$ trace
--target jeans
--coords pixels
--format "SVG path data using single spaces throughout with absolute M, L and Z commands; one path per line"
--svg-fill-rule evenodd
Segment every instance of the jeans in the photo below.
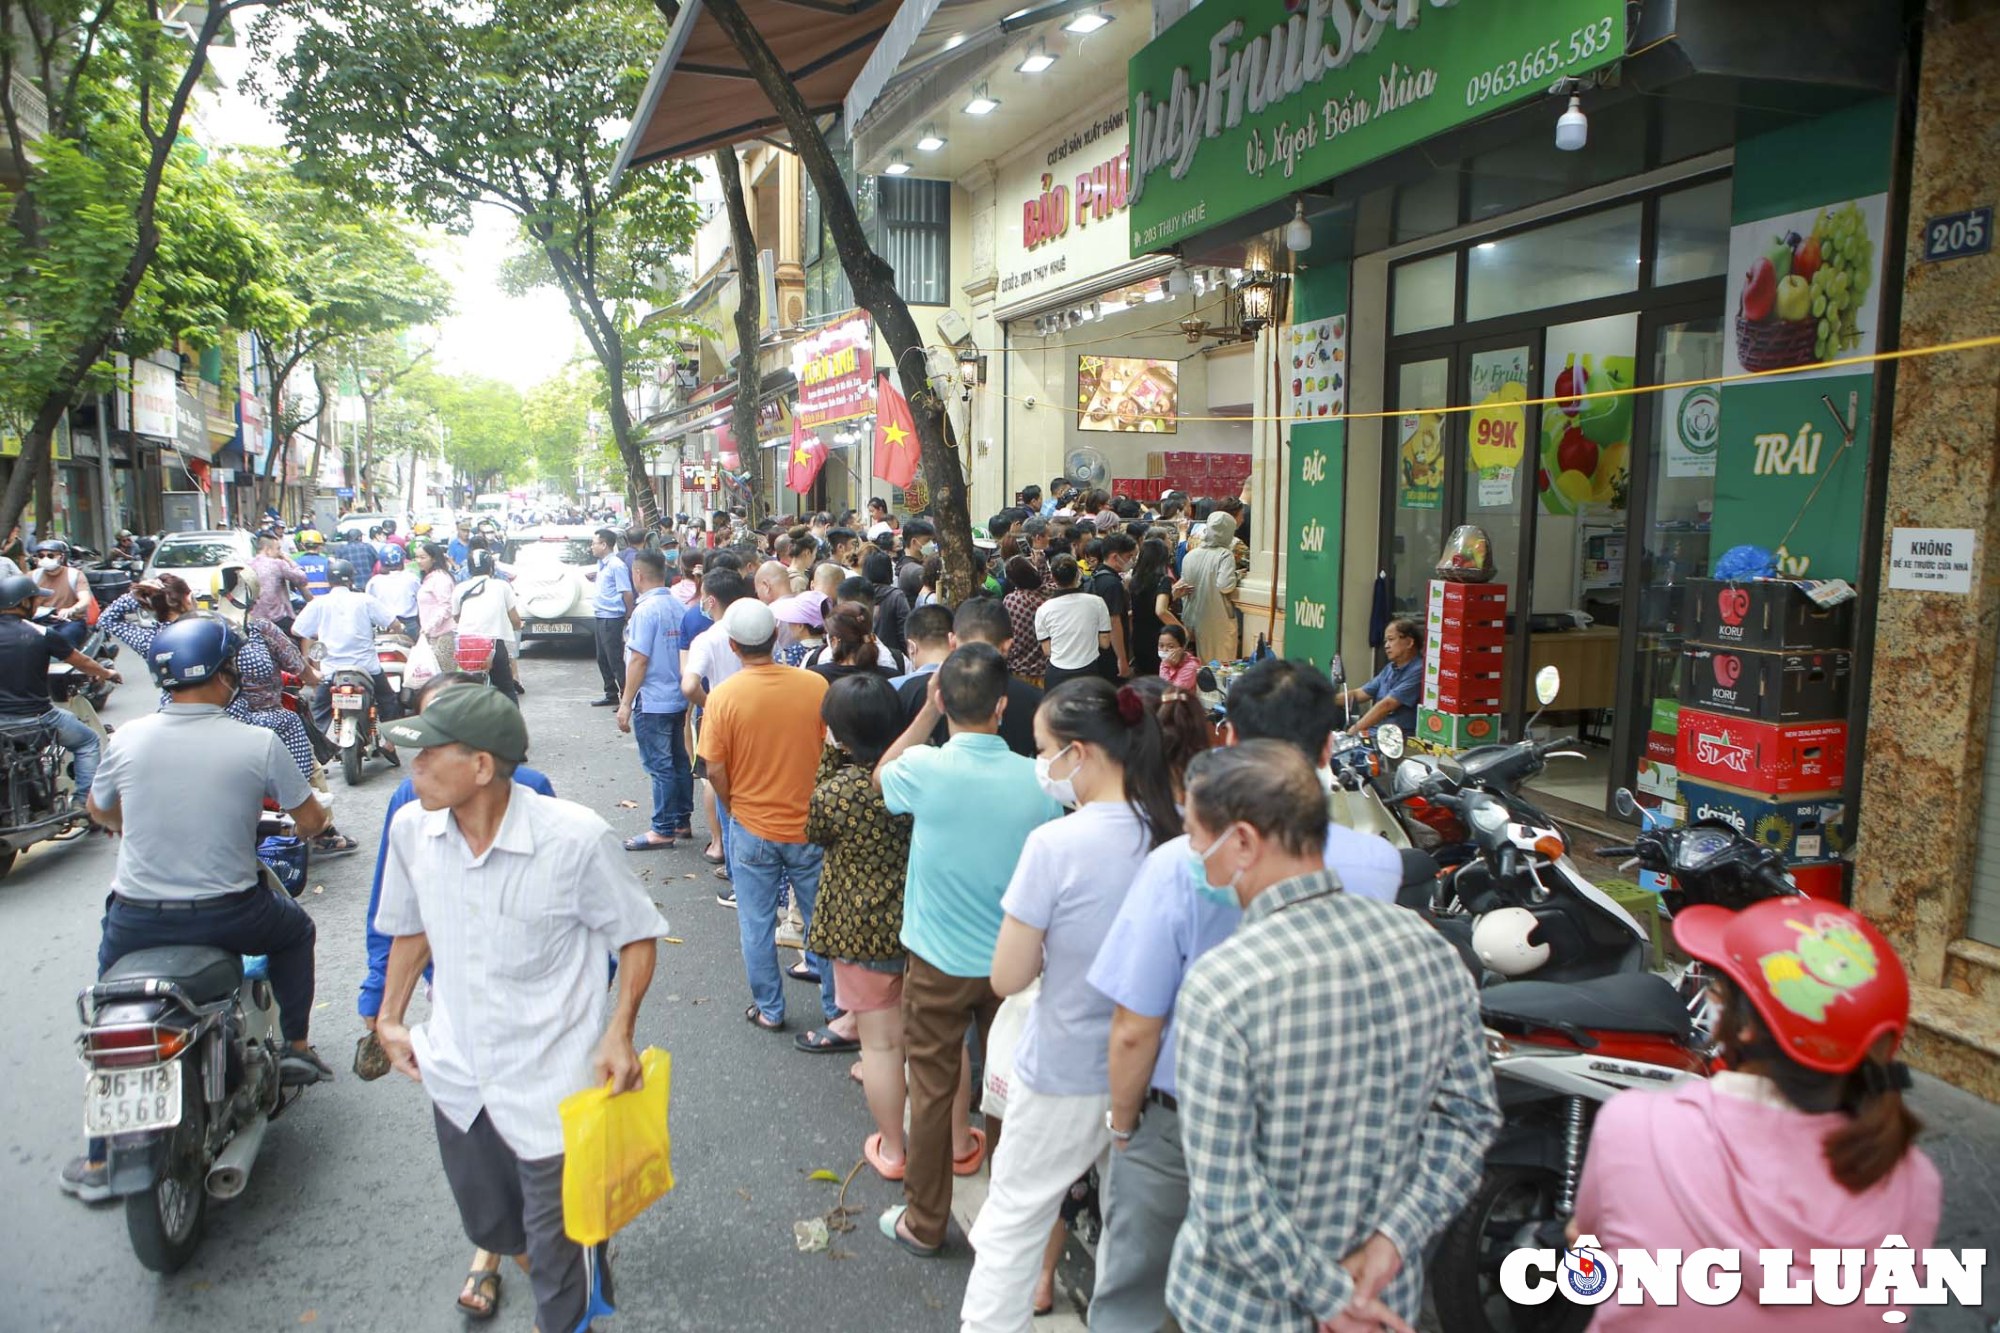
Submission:
M 685 740 L 685 711 L 652 713 L 634 711 L 631 721 L 644 769 L 651 778 L 653 798 L 652 831 L 662 837 L 672 837 L 677 830 L 691 827 L 693 799 L 693 780 Z
M 98 733 L 74 714 L 65 709 L 53 707 L 41 716 L 40 721 L 54 730 L 58 743 L 72 754 L 74 761 L 75 793 L 79 799 L 87 796 L 100 761 L 101 743 Z
M 622 614 L 614 617 L 599 615 L 594 619 L 595 652 L 606 698 L 616 699 L 622 695 L 625 679 L 624 654 L 624 634 L 627 618 Z
M 785 1016 L 783 981 L 775 940 L 776 916 L 782 886 L 789 879 L 809 933 L 822 867 L 823 849 L 816 844 L 775 842 L 756 836 L 732 817 L 728 821 L 727 857 L 736 896 L 741 950 L 753 999 L 766 1021 L 781 1022 Z M 822 1006 L 828 1021 L 838 1014 L 833 970 L 827 960 L 807 952 L 806 963 L 821 976 Z

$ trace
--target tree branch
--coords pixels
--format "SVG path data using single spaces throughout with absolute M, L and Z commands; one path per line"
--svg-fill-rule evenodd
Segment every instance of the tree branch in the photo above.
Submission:
M 756 435 L 761 393 L 759 311 L 761 291 L 755 257 L 755 246 L 738 159 L 733 147 L 721 147 L 712 154 L 730 222 L 732 247 L 737 275 L 738 299 L 735 322 L 738 343 L 737 366 L 738 385 L 731 422 L 740 464 L 748 474 L 748 517 L 753 526 L 764 517 L 761 449 Z

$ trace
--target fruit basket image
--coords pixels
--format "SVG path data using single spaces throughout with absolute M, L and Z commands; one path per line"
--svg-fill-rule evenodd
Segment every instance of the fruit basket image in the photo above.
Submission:
M 1808 364 L 1815 359 L 1816 323 L 1810 319 L 1788 320 L 1772 317 L 1755 322 L 1739 312 L 1735 327 L 1737 359 L 1747 371 L 1772 370 Z

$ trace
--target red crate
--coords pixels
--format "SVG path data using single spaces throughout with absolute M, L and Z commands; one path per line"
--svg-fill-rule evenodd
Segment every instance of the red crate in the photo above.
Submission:
M 1504 667 L 1505 645 L 1474 644 L 1440 640 L 1428 646 L 1427 660 L 1436 661 L 1441 667 L 1477 673 L 1485 671 L 1498 672 Z
M 1461 715 L 1489 714 L 1500 712 L 1502 707 L 1501 692 L 1497 685 L 1489 690 L 1478 686 L 1455 686 L 1448 689 L 1440 686 L 1435 694 L 1425 696 L 1424 705 L 1440 712 Z
M 1799 792 L 1820 792 L 1840 789 L 1844 784 L 1848 734 L 1846 722 L 1773 723 L 1709 713 L 1683 706 L 1680 711 L 1675 763 L 1681 776 L 1772 795 Z
M 1443 606 L 1447 611 L 1458 609 L 1470 614 L 1488 608 L 1487 614 L 1504 615 L 1509 588 L 1502 584 L 1472 584 L 1434 580 L 1431 587 L 1432 604 L 1436 605 L 1441 596 Z
M 1497 647 L 1504 648 L 1506 641 L 1505 620 L 1496 618 L 1471 618 L 1447 613 L 1433 613 L 1427 617 L 1429 639 L 1440 647 L 1451 646 L 1462 648 Z

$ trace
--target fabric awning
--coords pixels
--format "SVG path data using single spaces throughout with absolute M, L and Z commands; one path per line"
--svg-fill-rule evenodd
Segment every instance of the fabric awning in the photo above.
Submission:
M 612 189 L 628 168 L 659 160 L 683 158 L 783 131 L 781 118 L 744 66 L 733 44 L 697 0 L 686 0 L 674 23 L 628 132 L 610 181 Z M 813 116 L 840 112 L 846 95 L 895 15 L 894 0 L 740 0 L 744 11 L 793 80 Z

